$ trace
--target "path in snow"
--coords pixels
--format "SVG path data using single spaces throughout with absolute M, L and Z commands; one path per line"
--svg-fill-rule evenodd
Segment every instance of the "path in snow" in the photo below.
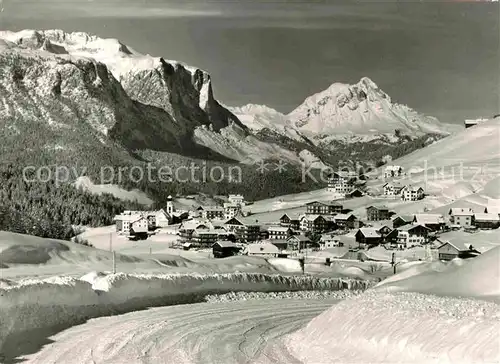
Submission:
M 51 363 L 80 364 L 103 363 L 109 364 L 128 363 L 176 363 L 256 363 L 292 363 L 296 362 L 275 339 L 298 329 L 339 300 L 334 299 L 318 300 L 291 299 L 287 300 L 268 300 L 231 301 L 231 303 L 206 303 L 165 307 L 111 317 L 93 319 L 85 324 L 71 328 L 53 337 L 54 342 L 35 354 L 26 357 L 28 363 Z

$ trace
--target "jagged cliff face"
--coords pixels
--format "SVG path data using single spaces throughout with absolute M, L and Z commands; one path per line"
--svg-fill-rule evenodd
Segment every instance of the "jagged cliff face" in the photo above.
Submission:
M 168 113 L 156 108 L 132 100 L 105 65 L 89 58 L 55 57 L 47 51 L 33 52 L 31 48 L 25 48 L 15 44 L 2 41 L 0 48 L 0 87 L 2 98 L 0 109 L 0 120 L 4 137 L 15 141 L 16 137 L 27 139 L 27 129 L 38 135 L 36 139 L 37 143 L 57 144 L 59 149 L 72 148 L 80 142 L 89 146 L 117 142 L 128 149 L 147 148 L 176 152 L 180 152 L 189 147 L 190 131 L 184 126 L 178 127 Z M 51 47 L 44 40 L 43 47 Z M 33 42 L 29 42 L 28 46 L 38 46 Z
M 250 105 L 240 108 L 226 108 L 214 98 L 210 75 L 203 70 L 174 61 L 142 54 L 114 39 L 104 39 L 84 33 L 65 33 L 59 30 L 36 31 L 27 30 L 19 32 L 0 32 L 0 136 L 4 140 L 2 153 L 15 151 L 23 143 L 29 143 L 31 151 L 50 150 L 68 154 L 69 149 L 92 155 L 99 147 L 104 154 L 132 155 L 135 150 L 149 150 L 174 153 L 204 159 L 220 159 L 251 163 L 264 159 L 283 159 L 291 163 L 322 164 L 311 151 L 319 155 L 322 148 L 329 148 L 329 138 L 349 133 L 345 141 L 350 144 L 352 135 L 378 135 L 386 133 L 393 135 L 396 128 L 408 135 L 427 133 L 442 133 L 446 128 L 435 119 L 420 115 L 408 107 L 392 103 L 390 97 L 366 77 L 354 85 L 334 84 L 326 90 L 310 97 L 288 116 L 264 106 Z
M 208 159 L 222 159 L 250 163 L 264 159 L 276 159 L 283 155 L 291 162 L 301 163 L 299 154 L 274 145 L 259 141 L 237 117 L 214 98 L 210 75 L 203 70 L 162 58 L 143 55 L 114 39 L 104 39 L 84 33 L 65 33 L 59 30 L 36 31 L 26 30 L 17 33 L 9 32 L 0 32 L 3 44 L 0 59 L 4 69 L 0 79 L 0 84 L 5 90 L 4 108 L 0 110 L 4 125 L 21 121 L 46 128 L 42 134 L 49 134 L 53 137 L 55 125 L 72 125 L 74 134 L 61 133 L 57 144 L 71 144 L 76 134 L 81 134 L 80 140 L 92 139 L 91 146 L 96 140 L 103 144 L 114 142 L 129 151 L 146 149 L 171 152 Z M 16 80 L 11 88 L 10 83 L 12 79 Z
M 149 149 L 217 159 L 219 155 L 194 141 L 195 128 L 204 127 L 217 132 L 226 127 L 239 127 L 245 136 L 246 129 L 233 114 L 223 107 L 214 99 L 209 75 L 204 71 L 177 63 L 142 55 L 115 40 L 105 40 L 83 33 L 65 33 L 61 31 L 23 31 L 18 33 L 0 32 L 0 87 L 2 98 L 0 109 L 1 132 L 15 142 L 16 137 L 26 139 L 24 128 L 36 131 L 41 135 L 40 144 L 57 145 L 59 149 L 71 148 L 76 139 L 89 145 L 115 143 L 128 150 Z
M 202 125 L 211 125 L 216 131 L 233 123 L 238 124 L 243 127 L 237 118 L 214 99 L 210 77 L 208 73 L 199 69 L 187 66 L 175 61 L 168 61 L 162 58 L 143 55 L 114 39 L 103 39 L 83 33 L 65 33 L 59 30 L 49 30 L 47 31 L 24 31 L 16 33 L 3 32 L 3 37 L 23 47 L 38 51 L 43 50 L 54 54 L 90 58 L 105 65 L 119 82 L 130 98 L 143 104 L 160 108 L 167 112 L 179 125 L 184 125 L 187 129 Z

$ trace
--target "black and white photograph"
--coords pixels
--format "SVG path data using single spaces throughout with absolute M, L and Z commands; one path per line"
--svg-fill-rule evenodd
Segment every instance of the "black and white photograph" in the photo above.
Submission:
M 491 0 L 0 0 L 0 364 L 500 364 L 500 2 Z

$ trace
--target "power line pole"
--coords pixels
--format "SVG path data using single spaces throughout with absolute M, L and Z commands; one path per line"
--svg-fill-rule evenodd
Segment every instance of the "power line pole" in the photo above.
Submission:
M 112 246 L 112 231 L 109 236 L 109 251 L 113 251 Z

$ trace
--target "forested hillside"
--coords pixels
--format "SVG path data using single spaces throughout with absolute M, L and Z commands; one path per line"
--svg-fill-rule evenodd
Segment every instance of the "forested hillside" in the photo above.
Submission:
M 95 195 L 76 188 L 70 184 L 66 183 L 57 186 L 54 180 L 47 182 L 27 182 L 23 179 L 22 170 L 12 165 L 0 165 L 0 230 L 9 231 L 59 239 L 68 239 L 75 235 L 73 225 L 98 226 L 111 224 L 115 215 L 126 209 L 138 209 L 143 207 L 134 202 L 122 201 L 108 194 Z

